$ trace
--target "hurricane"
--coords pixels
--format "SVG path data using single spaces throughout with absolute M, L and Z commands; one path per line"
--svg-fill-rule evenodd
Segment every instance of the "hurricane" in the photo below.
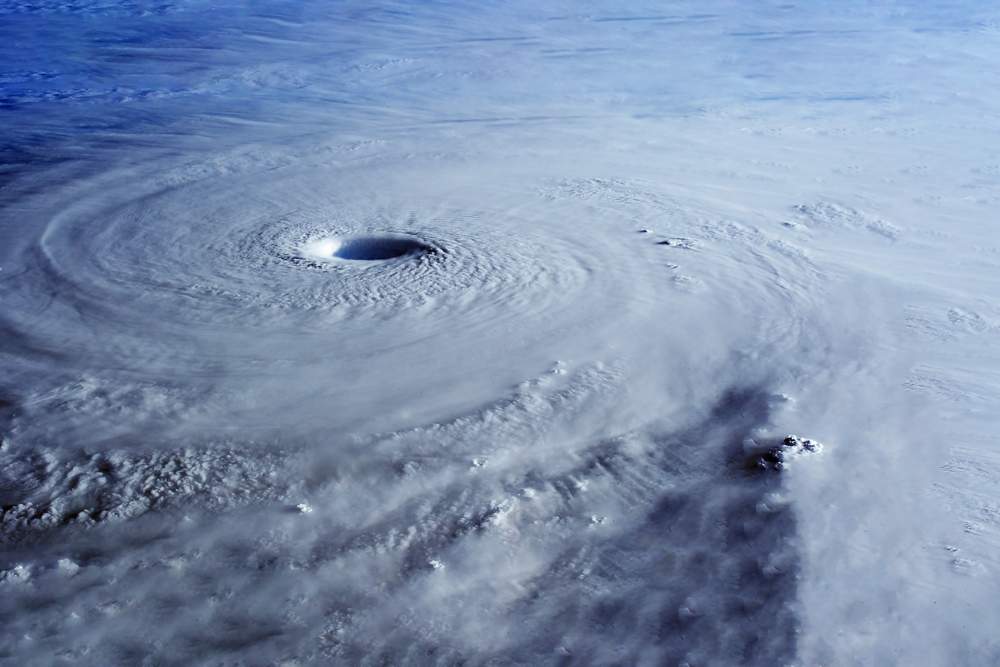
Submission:
M 987 665 L 1000 661 L 997 605 L 1000 471 L 994 408 L 1000 392 L 995 92 L 998 11 L 977 3 L 741 3 L 171 2 L 0 0 L 0 574 L 0 663 L 15 665 Z

